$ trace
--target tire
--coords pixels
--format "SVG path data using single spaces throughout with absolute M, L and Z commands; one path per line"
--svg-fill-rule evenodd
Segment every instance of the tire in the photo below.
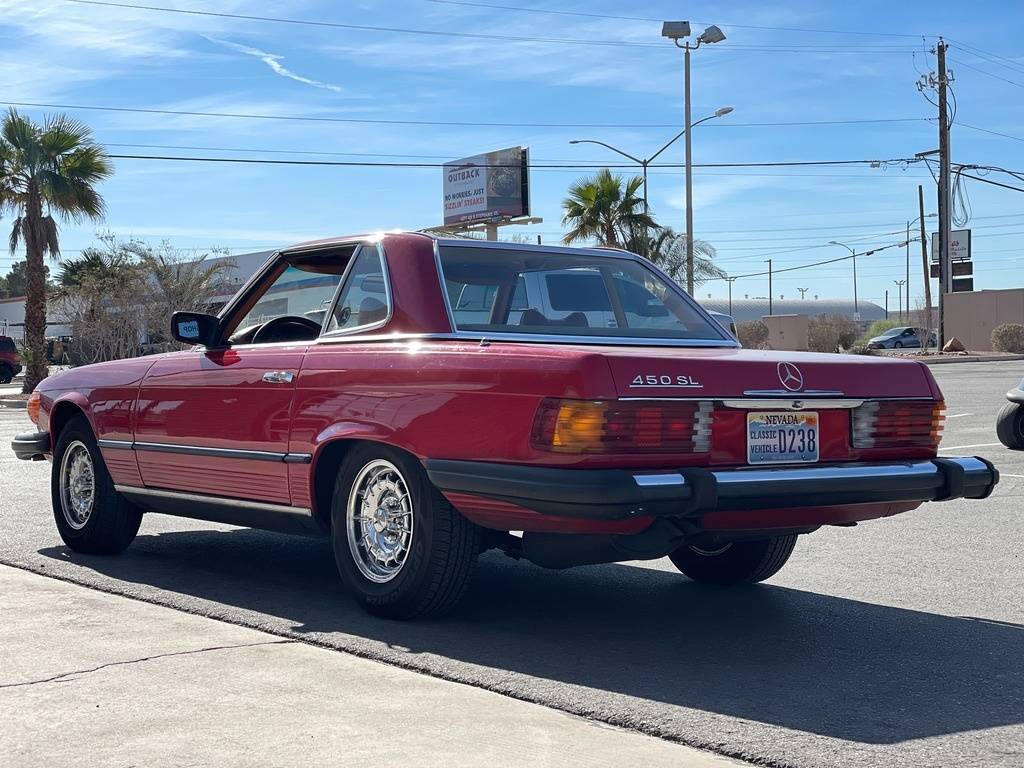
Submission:
M 338 570 L 346 586 L 368 612 L 385 618 L 402 619 L 441 615 L 451 610 L 463 596 L 470 583 L 480 551 L 480 529 L 457 512 L 429 481 L 419 461 L 393 448 L 374 444 L 364 444 L 352 449 L 344 459 L 335 486 L 332 501 L 332 543 Z M 377 519 L 365 523 L 355 518 L 363 509 L 366 494 L 375 495 L 371 507 L 376 507 Z
M 1008 402 L 1003 407 L 997 417 L 996 430 L 999 441 L 1008 448 L 1016 450 L 1024 450 L 1024 404 Z
M 894 349 L 902 349 L 904 346 L 902 342 L 897 340 L 894 344 Z
M 68 547 L 77 552 L 91 554 L 118 554 L 124 551 L 137 535 L 143 513 L 116 491 L 85 416 L 77 416 L 68 422 L 58 437 L 55 449 L 51 479 L 51 494 L 54 517 L 60 537 Z M 91 494 L 87 491 L 91 482 Z M 77 478 L 78 488 L 74 487 Z
M 13 379 L 15 374 L 12 368 L 5 363 L 0 365 L 0 384 L 9 384 Z
M 703 550 L 687 544 L 683 545 L 669 556 L 674 565 L 685 575 L 697 583 L 719 585 L 731 585 L 764 581 L 778 572 L 788 560 L 796 543 L 797 535 L 786 535 L 762 540 L 744 540 L 727 543 L 724 547 L 713 551 Z

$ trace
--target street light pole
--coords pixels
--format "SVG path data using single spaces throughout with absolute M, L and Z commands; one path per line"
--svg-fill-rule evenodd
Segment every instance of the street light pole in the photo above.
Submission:
M 901 322 L 907 322 L 904 317 L 902 300 L 903 296 L 903 286 L 908 284 L 906 280 L 894 280 L 893 282 L 898 286 L 898 296 L 899 316 Z
M 768 269 L 768 284 L 769 292 L 768 290 L 769 308 L 769 316 L 773 315 L 773 299 L 772 276 L 772 259 L 767 259 Z
M 662 36 L 673 40 L 675 45 L 684 50 L 684 124 L 689 127 L 691 118 L 690 69 L 691 51 L 699 48 L 702 43 L 711 44 L 725 40 L 725 36 L 719 27 L 712 25 L 707 27 L 692 46 L 689 42 L 679 42 L 690 36 L 690 24 L 685 22 L 663 22 Z M 687 292 L 692 295 L 694 290 L 693 217 L 691 136 L 687 130 L 685 144 L 686 232 L 686 258 Z
M 570 140 L 569 144 L 594 144 L 602 146 L 642 166 L 644 196 L 643 201 L 645 214 L 649 213 L 648 192 L 648 169 L 651 163 L 666 150 L 682 137 L 689 134 L 689 130 L 707 121 L 729 114 L 733 111 L 733 107 L 729 106 L 717 108 L 714 113 L 699 120 L 678 133 L 659 149 L 649 157 L 645 159 L 638 158 L 622 150 L 601 141 L 586 139 L 578 139 Z
M 850 251 L 853 265 L 853 289 L 854 309 L 855 319 L 859 320 L 858 287 L 857 289 L 856 251 L 851 247 L 843 243 L 836 241 L 830 241 L 829 244 L 843 247 Z

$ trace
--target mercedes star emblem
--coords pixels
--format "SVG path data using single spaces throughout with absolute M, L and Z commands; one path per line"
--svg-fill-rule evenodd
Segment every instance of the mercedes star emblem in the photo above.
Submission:
M 778 377 L 782 385 L 789 391 L 798 391 L 802 389 L 804 385 L 804 381 L 803 376 L 798 367 L 791 363 L 785 362 L 780 362 L 777 366 Z

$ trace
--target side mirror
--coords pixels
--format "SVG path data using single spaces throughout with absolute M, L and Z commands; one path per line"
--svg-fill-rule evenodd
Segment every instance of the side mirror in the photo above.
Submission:
M 222 346 L 220 322 L 216 316 L 197 312 L 180 311 L 173 313 L 171 320 L 171 333 L 174 339 L 183 343 L 193 345 L 201 345 L 211 348 Z

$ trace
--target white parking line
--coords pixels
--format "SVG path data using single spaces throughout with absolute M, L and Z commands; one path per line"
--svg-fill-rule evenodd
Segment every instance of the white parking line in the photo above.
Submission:
M 1001 445 L 1001 443 L 988 443 L 984 444 L 977 444 L 954 446 L 946 447 L 944 446 L 939 448 L 940 451 L 957 450 L 965 449 L 970 448 L 975 448 L 997 446 Z
M 1019 478 L 1024 479 L 1024 475 L 1017 474 L 1013 474 L 1002 472 L 1000 472 L 1000 476 L 1003 477 L 1008 477 Z
M 947 416 L 946 418 L 949 419 L 958 418 L 966 416 L 970 416 L 974 414 L 971 413 L 959 413 L 961 414 L 956 414 Z

